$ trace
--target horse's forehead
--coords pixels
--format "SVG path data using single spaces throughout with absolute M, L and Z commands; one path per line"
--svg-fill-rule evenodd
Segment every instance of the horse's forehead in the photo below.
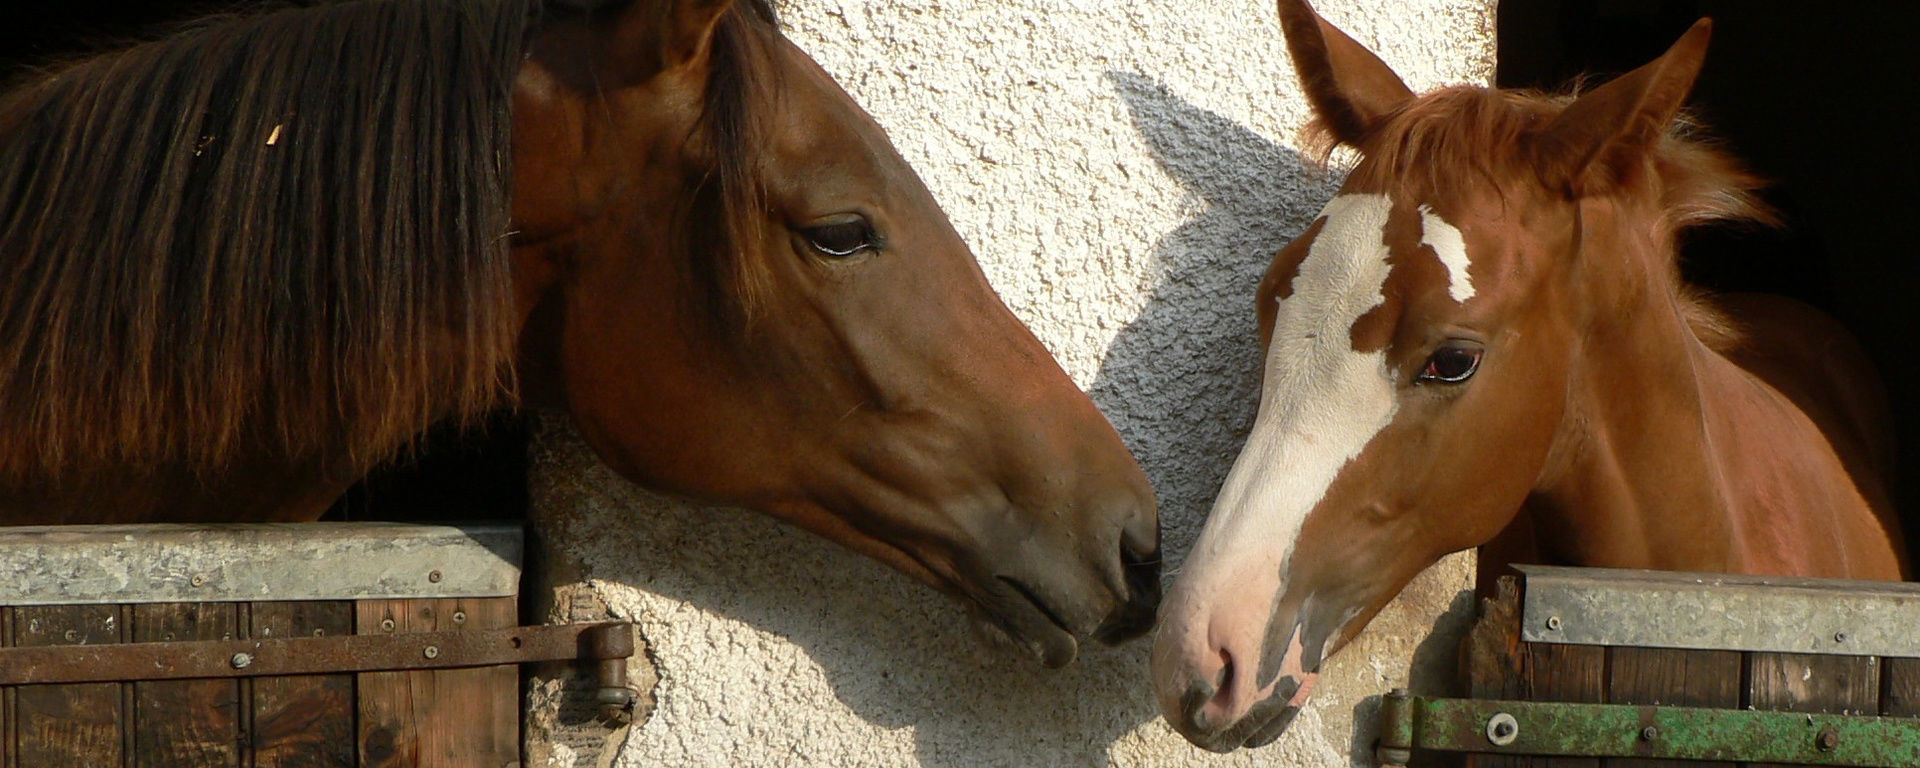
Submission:
M 1356 349 L 1383 347 L 1402 306 L 1409 300 L 1436 294 L 1457 305 L 1469 301 L 1476 295 L 1466 237 L 1446 216 L 1430 205 L 1399 200 L 1386 193 L 1344 193 L 1329 203 L 1308 237 L 1305 256 L 1296 267 L 1289 290 L 1281 294 L 1282 303 L 1298 309 L 1275 319 L 1278 324 L 1327 323 L 1335 320 L 1329 314 L 1346 316 Z

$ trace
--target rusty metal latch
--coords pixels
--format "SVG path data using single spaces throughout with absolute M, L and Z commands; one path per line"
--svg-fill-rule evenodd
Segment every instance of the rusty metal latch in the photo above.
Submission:
M 154 642 L 15 648 L 0 648 L 0 686 L 324 674 L 462 668 L 572 660 L 595 663 L 596 701 L 609 710 L 631 704 L 625 661 L 635 653 L 632 625 L 626 621 L 601 623 L 529 626 L 508 629 L 213 641 Z

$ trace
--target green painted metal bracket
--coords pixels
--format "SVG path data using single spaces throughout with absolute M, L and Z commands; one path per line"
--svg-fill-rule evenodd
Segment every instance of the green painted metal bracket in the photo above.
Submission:
M 1920 719 L 1681 707 L 1428 698 L 1395 691 L 1383 701 L 1381 739 L 1377 760 L 1382 766 L 1405 766 L 1415 750 L 1542 756 L 1621 757 L 1778 763 L 1869 768 L 1920 768 Z

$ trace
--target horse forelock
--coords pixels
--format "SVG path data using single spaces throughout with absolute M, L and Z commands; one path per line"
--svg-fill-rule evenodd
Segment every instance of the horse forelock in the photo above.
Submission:
M 1540 170 L 1530 152 L 1536 138 L 1576 98 L 1576 94 L 1548 95 L 1532 91 L 1459 86 L 1438 89 L 1414 99 L 1392 115 L 1367 138 L 1362 161 L 1351 172 L 1349 189 L 1391 190 L 1400 198 L 1435 202 L 1477 187 L 1510 201 L 1515 194 L 1551 194 L 1540 181 Z M 1775 225 L 1773 211 L 1756 195 L 1764 182 L 1715 145 L 1697 121 L 1683 113 L 1646 155 L 1645 185 L 1632 190 L 1648 195 L 1651 213 L 1646 222 L 1654 239 L 1667 247 L 1665 269 L 1674 293 L 1696 334 L 1709 345 L 1720 349 L 1737 339 L 1731 325 L 1701 294 L 1684 285 L 1678 276 L 1674 238 L 1680 230 L 1717 222 Z M 1307 139 L 1325 164 L 1337 145 L 1325 125 L 1310 125 Z
M 767 185 L 759 159 L 765 154 L 779 95 L 780 72 L 769 59 L 780 27 L 776 13 L 767 0 L 741 0 L 728 11 L 714 31 L 701 115 L 690 140 L 702 143 L 713 164 L 686 200 L 677 226 L 676 249 L 686 267 L 706 320 L 723 335 L 748 332 L 760 313 L 772 279 L 760 247 L 767 222 Z
M 536 7 L 531 0 L 358 0 L 218 19 L 168 37 L 27 76 L 0 99 L 0 258 L 9 279 L 0 284 L 0 397 L 9 411 L 0 428 L 0 480 L 42 479 L 114 466 L 170 466 L 213 472 L 249 448 L 348 462 L 357 470 L 388 457 L 435 420 L 476 415 L 511 399 L 512 311 L 506 248 L 510 125 L 508 93 Z

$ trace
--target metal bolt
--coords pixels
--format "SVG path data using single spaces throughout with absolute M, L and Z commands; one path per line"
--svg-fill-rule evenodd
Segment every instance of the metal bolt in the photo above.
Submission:
M 1491 743 L 1497 746 L 1506 746 L 1511 744 L 1516 740 L 1519 733 L 1519 727 L 1516 719 L 1510 713 L 1500 712 L 1489 718 L 1486 728 L 1486 736 Z
M 1839 734 L 1831 728 L 1825 728 L 1819 732 L 1816 738 L 1816 745 L 1819 750 L 1825 752 L 1829 752 L 1833 751 L 1837 748 L 1839 741 Z
M 1836 643 L 1845 643 L 1847 640 L 1847 634 L 1843 631 L 1834 633 L 1833 638 Z
M 456 611 L 452 617 L 452 621 L 456 624 L 462 624 L 466 621 L 467 617 L 466 613 L 463 611 Z
M 312 630 L 312 635 L 316 637 L 325 636 L 325 628 L 316 628 Z
M 390 618 L 385 618 L 380 623 L 380 627 L 382 631 L 391 632 L 395 630 L 396 626 L 394 620 Z
M 427 577 L 430 583 L 439 583 L 442 579 L 442 572 L 436 569 L 430 572 Z
M 76 642 L 79 638 L 79 634 L 76 630 L 68 629 L 63 633 L 63 637 L 68 643 Z
M 190 582 L 192 587 L 201 587 L 206 583 L 206 579 L 204 575 L 195 574 L 191 577 Z
M 1660 732 L 1657 727 L 1649 725 L 1643 728 L 1640 732 L 1640 739 L 1643 741 L 1652 742 L 1659 738 Z
M 254 660 L 251 654 L 243 652 L 233 654 L 230 660 L 231 666 L 236 669 L 243 669 L 251 665 Z
M 440 654 L 440 649 L 436 646 L 425 646 L 423 653 L 426 659 L 436 659 Z
M 1556 616 L 1549 616 L 1546 621 L 1546 626 L 1549 631 L 1560 631 L 1562 627 L 1562 621 L 1560 617 Z

